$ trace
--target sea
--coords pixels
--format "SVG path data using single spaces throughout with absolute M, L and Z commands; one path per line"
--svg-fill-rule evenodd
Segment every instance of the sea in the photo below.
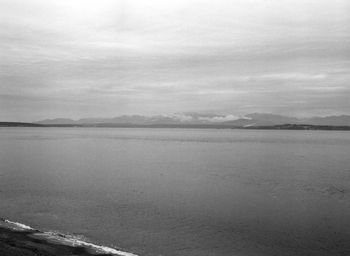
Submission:
M 57 232 L 76 237 L 82 240 L 143 256 L 295 256 L 350 255 L 350 131 L 307 131 L 273 130 L 132 128 L 18 128 L 0 128 L 0 217 L 48 232 Z

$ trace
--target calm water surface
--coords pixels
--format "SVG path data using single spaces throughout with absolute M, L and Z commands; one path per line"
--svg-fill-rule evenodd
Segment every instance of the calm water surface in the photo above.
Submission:
M 0 216 L 45 230 L 54 230 L 83 236 L 89 239 L 106 245 L 123 248 L 143 256 L 154 255 L 177 256 L 214 256 L 329 255 L 350 255 L 350 132 L 304 131 L 197 130 L 191 129 L 36 128 L 0 128 Z

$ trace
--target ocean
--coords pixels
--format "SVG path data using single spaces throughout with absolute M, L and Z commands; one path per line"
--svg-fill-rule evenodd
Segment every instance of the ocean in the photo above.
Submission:
M 0 217 L 46 231 L 53 231 L 71 235 L 87 241 L 131 252 L 141 256 L 241 256 L 350 255 L 350 132 L 334 131 L 238 130 L 223 129 L 79 128 L 20 128 L 0 128 Z

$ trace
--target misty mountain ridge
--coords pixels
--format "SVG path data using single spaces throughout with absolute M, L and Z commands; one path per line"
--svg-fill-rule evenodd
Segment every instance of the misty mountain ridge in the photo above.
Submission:
M 99 124 L 121 124 L 144 125 L 201 125 L 199 124 L 208 125 L 212 124 L 215 125 L 221 125 L 242 127 L 257 126 L 268 126 L 288 124 L 325 125 L 323 126 L 350 126 L 350 116 L 348 115 L 329 116 L 321 117 L 299 118 L 267 113 L 253 113 L 241 116 L 231 115 L 209 114 L 204 114 L 192 112 L 186 112 L 184 113 L 169 115 L 156 115 L 152 116 L 134 115 L 124 115 L 111 118 L 84 118 L 76 120 L 64 118 L 47 119 L 35 122 L 36 124 L 51 125 L 64 125 Z

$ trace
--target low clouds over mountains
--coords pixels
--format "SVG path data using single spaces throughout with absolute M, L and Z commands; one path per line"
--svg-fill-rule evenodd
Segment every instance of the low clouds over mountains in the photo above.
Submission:
M 206 114 L 190 112 L 180 113 L 170 115 L 156 115 L 152 116 L 132 115 L 124 115 L 111 118 L 86 118 L 75 120 L 65 118 L 47 119 L 36 122 L 36 123 L 49 125 L 62 124 L 66 125 L 67 124 L 120 124 L 145 125 L 178 125 L 206 124 L 225 125 L 241 127 L 256 126 L 264 126 L 288 124 L 302 124 L 315 125 L 338 126 L 350 126 L 350 116 L 345 115 L 307 118 L 302 119 L 274 114 L 256 113 L 238 116 L 229 114 L 228 115 L 212 114 Z

